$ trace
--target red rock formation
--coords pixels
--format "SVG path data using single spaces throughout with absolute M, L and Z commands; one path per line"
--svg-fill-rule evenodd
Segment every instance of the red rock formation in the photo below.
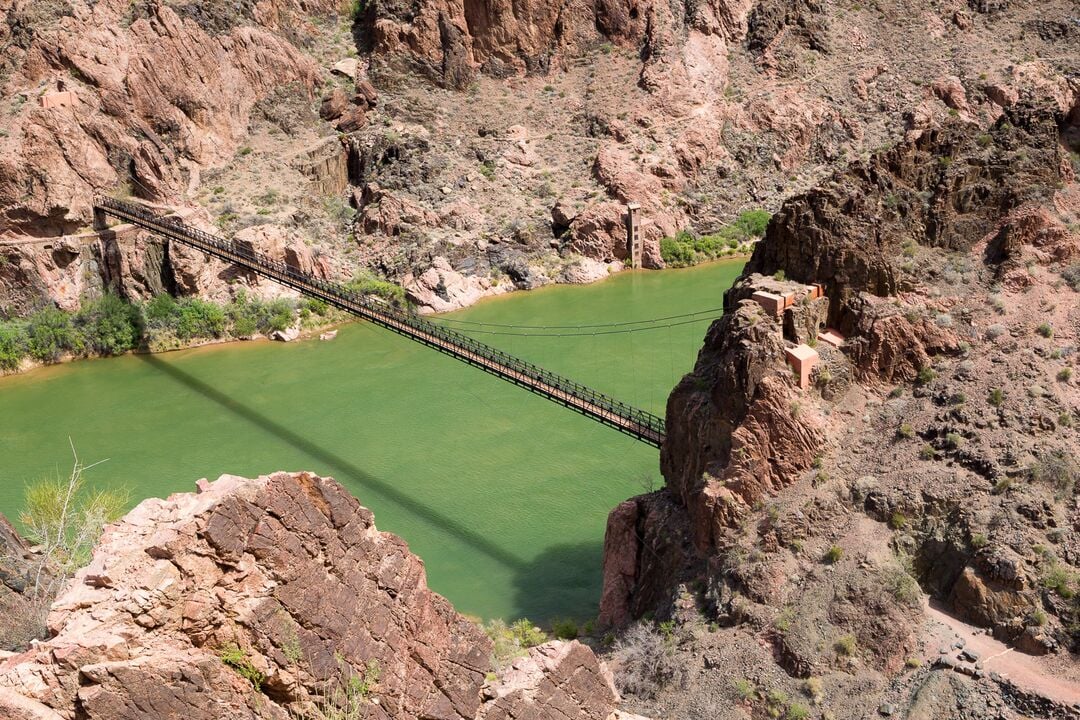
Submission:
M 187 179 L 183 161 L 210 166 L 230 158 L 247 131 L 249 114 L 256 100 L 286 82 L 313 89 L 317 76 L 317 66 L 277 35 L 255 26 L 217 28 L 206 18 L 182 18 L 170 5 L 151 5 L 146 16 L 131 20 L 132 6 L 124 0 L 109 0 L 88 5 L 77 3 L 50 27 L 36 28 L 27 44 L 13 47 L 15 71 L 6 83 L 9 90 L 55 86 L 62 79 L 76 99 L 70 107 L 47 109 L 34 102 L 23 105 L 15 122 L 17 127 L 0 162 L 0 234 L 29 227 L 40 233 L 51 227 L 58 234 L 88 222 L 91 194 L 127 183 L 136 194 L 151 199 L 173 199 L 183 188 Z
M 285 720 L 312 702 L 323 702 L 352 677 L 368 677 L 370 694 L 354 700 L 369 718 L 412 720 L 423 718 L 494 720 L 558 715 L 569 720 L 604 720 L 614 711 L 617 700 L 608 671 L 585 645 L 554 642 L 535 648 L 481 696 L 492 648 L 484 632 L 426 586 L 424 566 L 399 537 L 376 530 L 372 513 L 335 482 L 305 473 L 279 473 L 250 480 L 226 475 L 213 483 L 199 482 L 200 492 L 146 501 L 106 531 L 89 566 L 79 572 L 53 606 L 48 622 L 52 638 L 0 663 L 0 716 L 5 718 L 134 720 L 148 716 L 216 720 L 224 717 Z M 20 543 L 0 517 L 0 543 Z M 0 584 L 0 604 L 8 601 L 8 589 Z
M 311 697 L 345 665 L 361 675 L 368 662 L 380 665 L 378 717 L 424 717 L 472 718 L 478 710 L 489 645 L 482 632 L 426 587 L 423 566 L 398 537 L 377 531 L 371 514 L 336 483 L 307 474 L 280 474 L 249 481 L 226 475 L 199 493 L 146 501 L 105 534 L 92 560 L 58 599 L 49 618 L 53 639 L 0 665 L 0 684 L 60 713 L 68 713 L 77 703 L 84 718 L 143 718 L 141 708 L 152 707 L 161 718 L 284 717 L 284 705 Z M 261 693 L 220 659 L 223 647 L 237 646 L 248 666 L 262 675 Z

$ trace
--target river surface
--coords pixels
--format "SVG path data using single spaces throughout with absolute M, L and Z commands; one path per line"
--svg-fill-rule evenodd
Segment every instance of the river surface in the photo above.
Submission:
M 193 490 L 195 479 L 229 473 L 252 477 L 279 470 L 309 470 L 338 479 L 375 513 L 378 528 L 400 534 L 425 561 L 430 586 L 448 597 L 460 611 L 487 618 L 594 617 L 598 607 L 602 542 L 607 512 L 622 500 L 660 484 L 658 451 L 531 393 L 368 323 L 345 325 L 334 342 L 240 343 L 157 355 L 81 361 L 0 379 L 0 513 L 16 518 L 26 482 L 71 471 L 69 436 L 84 463 L 107 460 L 87 473 L 88 482 L 126 488 L 133 500 Z M 665 321 L 657 330 L 614 334 L 634 326 L 575 329 L 503 328 L 496 325 L 571 326 L 628 322 L 717 308 L 743 263 L 729 261 L 683 270 L 623 273 L 590 286 L 558 286 L 486 300 L 467 310 L 437 318 L 482 340 L 658 415 L 674 382 L 691 368 L 710 320 L 720 312 Z

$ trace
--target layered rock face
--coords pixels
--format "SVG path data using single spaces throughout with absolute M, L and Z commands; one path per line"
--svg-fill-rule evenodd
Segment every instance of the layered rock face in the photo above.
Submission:
M 670 688 L 659 705 L 669 710 L 706 707 L 710 693 L 725 693 L 718 676 L 752 667 L 758 694 L 742 701 L 756 713 L 775 710 L 764 688 L 783 686 L 787 677 L 823 679 L 828 710 L 836 717 L 862 717 L 867 703 L 895 714 L 943 671 L 905 676 L 901 670 L 926 660 L 979 678 L 979 701 L 1027 712 L 1022 693 L 1042 694 L 1053 708 L 1045 717 L 1069 716 L 1078 700 L 1074 587 L 1051 589 L 1046 578 L 1072 577 L 1078 529 L 1075 486 L 1080 477 L 1074 344 L 1080 309 L 1074 277 L 1080 252 L 1075 148 L 1077 96 L 1057 105 L 1016 103 L 987 129 L 960 119 L 934 129 L 913 130 L 906 142 L 864 160 L 783 204 L 725 302 L 725 314 L 710 327 L 695 367 L 670 394 L 661 463 L 666 489 L 622 503 L 608 516 L 601 622 L 618 627 L 650 613 L 685 624 L 688 653 L 705 656 L 705 671 L 690 671 L 693 702 Z M 1033 657 L 1000 662 L 1008 647 L 988 641 L 993 652 L 973 652 L 970 668 L 936 654 L 938 638 L 967 622 Z M 784 360 L 801 354 L 817 362 L 802 389 Z M 718 640 L 697 632 L 700 613 L 715 621 Z M 963 702 L 941 707 L 939 717 L 967 717 Z M 844 688 L 856 688 L 862 707 L 846 703 Z
M 805 194 L 791 198 L 775 216 L 746 270 L 769 275 L 782 269 L 794 280 L 823 283 L 830 301 L 829 322 L 846 334 L 854 334 L 861 315 L 857 297 L 861 292 L 887 298 L 916 288 L 916 281 L 901 272 L 903 246 L 914 244 L 965 251 L 980 241 L 1004 215 L 1024 204 L 1044 202 L 1071 175 L 1058 129 L 1066 114 L 1049 107 L 1013 106 L 985 132 L 978 132 L 968 123 L 952 122 L 941 127 L 918 132 L 913 139 L 832 176 L 825 184 Z
M 200 492 L 144 502 L 119 523 L 108 528 L 89 566 L 81 570 L 55 603 L 48 620 L 52 638 L 0 663 L 0 715 L 19 718 L 141 718 L 146 716 L 200 718 L 286 718 L 309 707 L 356 707 L 368 718 L 521 718 L 526 707 L 542 714 L 558 704 L 560 717 L 603 720 L 613 711 L 616 697 L 608 676 L 591 651 L 576 643 L 552 643 L 533 650 L 535 658 L 518 664 L 515 681 L 481 698 L 492 647 L 484 633 L 426 586 L 424 568 L 399 537 L 376 530 L 372 514 L 334 481 L 307 474 L 280 473 L 251 480 L 226 475 L 213 483 L 200 482 Z

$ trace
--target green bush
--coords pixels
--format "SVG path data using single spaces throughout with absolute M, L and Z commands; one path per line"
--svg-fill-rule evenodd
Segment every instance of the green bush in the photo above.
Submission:
M 759 237 L 763 235 L 772 216 L 766 211 L 761 209 L 745 211 L 739 215 L 734 224 L 735 227 L 742 231 L 746 236 Z
M 833 545 L 824 553 L 823 560 L 829 564 L 834 564 L 842 558 L 843 554 L 843 549 L 837 545 Z
M 196 338 L 216 338 L 224 336 L 226 325 L 226 315 L 224 310 L 221 306 L 195 298 L 184 300 L 178 303 L 178 317 L 175 330 L 177 337 L 183 340 L 190 340 Z
M 579 627 L 577 621 L 569 618 L 557 618 L 552 620 L 552 632 L 557 639 L 568 640 L 576 639 L 579 635 Z
M 75 317 L 75 323 L 81 329 L 86 350 L 102 355 L 119 355 L 136 348 L 142 335 L 140 313 L 135 306 L 110 293 L 97 300 L 86 303 Z
M 72 319 L 70 315 L 50 305 L 31 316 L 27 326 L 27 347 L 31 356 L 43 362 L 57 362 L 65 351 L 82 352 L 82 343 L 73 326 Z
M 400 307 L 405 304 L 405 293 L 402 287 L 386 280 L 379 278 L 367 271 L 362 271 L 345 287 L 355 292 L 366 295 L 375 295 Z
M 660 251 L 665 264 L 672 267 L 683 267 L 718 258 L 736 249 L 742 244 L 762 235 L 770 219 L 770 214 L 763 210 L 752 210 L 741 213 L 734 222 L 721 228 L 715 234 L 698 236 L 686 230 L 681 231 L 673 237 L 664 237 L 660 243 Z
M 21 361 L 27 354 L 27 338 L 25 325 L 16 322 L 0 323 L 0 369 L 7 370 L 14 370 L 18 368 Z

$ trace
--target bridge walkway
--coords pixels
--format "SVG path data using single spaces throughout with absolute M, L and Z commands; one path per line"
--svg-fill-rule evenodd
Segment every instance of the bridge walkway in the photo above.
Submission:
M 174 218 L 159 216 L 136 204 L 107 197 L 97 197 L 94 202 L 95 224 L 104 227 L 105 216 L 111 216 L 254 272 L 474 366 L 551 400 L 654 447 L 660 447 L 665 437 L 664 418 L 628 405 L 611 397 L 480 342 L 467 335 L 429 321 L 416 314 L 371 299 L 342 286 L 300 272 L 292 267 L 230 241 L 190 226 Z

